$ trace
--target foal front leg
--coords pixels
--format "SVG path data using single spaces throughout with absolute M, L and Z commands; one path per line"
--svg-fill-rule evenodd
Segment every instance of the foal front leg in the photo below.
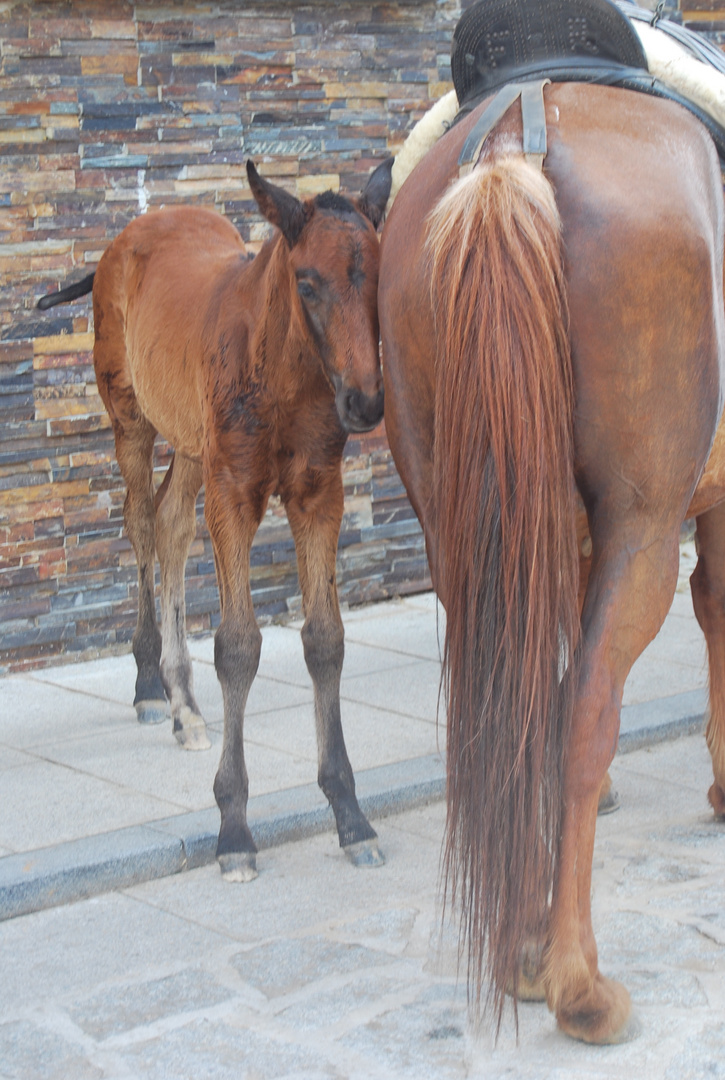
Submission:
M 305 492 L 285 495 L 284 501 L 295 542 L 305 617 L 302 636 L 305 660 L 313 682 L 318 750 L 318 783 L 334 811 L 340 845 L 352 863 L 358 866 L 379 866 L 385 862 L 377 844 L 377 835 L 360 809 L 355 792 L 355 783 L 343 736 L 340 708 L 340 684 L 344 653 L 344 634 L 336 585 L 336 551 L 343 510 L 343 490 L 339 465 L 335 465 L 314 495 Z
M 255 497 L 247 486 L 230 482 L 222 469 L 206 478 L 206 517 L 213 543 L 221 606 L 221 621 L 215 636 L 214 649 L 215 668 L 222 688 L 224 708 L 224 727 L 221 757 L 214 783 L 214 794 L 221 813 L 221 824 L 216 853 L 223 877 L 228 881 L 247 882 L 256 878 L 256 847 L 247 823 L 248 781 L 243 742 L 244 712 L 249 691 L 258 667 L 262 639 L 254 614 L 250 586 L 250 548 L 263 513 L 266 498 Z

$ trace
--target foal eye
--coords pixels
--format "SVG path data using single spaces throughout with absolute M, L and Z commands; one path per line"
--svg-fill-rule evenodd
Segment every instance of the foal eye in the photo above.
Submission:
M 298 292 L 301 298 L 305 301 L 314 301 L 317 297 L 317 292 L 313 285 L 309 281 L 303 280 L 298 282 Z

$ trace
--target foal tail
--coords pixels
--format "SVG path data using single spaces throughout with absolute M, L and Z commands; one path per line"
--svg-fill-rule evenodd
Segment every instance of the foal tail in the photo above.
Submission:
M 467 948 L 469 991 L 480 1009 L 484 978 L 489 983 L 486 998 L 500 1026 L 506 989 L 518 988 L 518 969 L 526 939 L 545 926 L 546 903 L 553 881 L 562 805 L 564 755 L 571 712 L 572 672 L 578 629 L 573 453 L 573 390 L 559 216 L 549 181 L 521 157 L 509 156 L 482 165 L 451 187 L 430 216 L 429 243 L 437 340 L 434 490 L 436 517 L 436 571 L 447 614 L 444 687 L 448 717 L 447 835 L 444 860 L 446 892 L 462 911 L 461 946 Z
M 94 272 L 77 282 L 57 292 L 45 295 L 38 300 L 37 305 L 37 309 L 44 310 L 60 304 L 72 301 L 92 291 L 95 276 Z

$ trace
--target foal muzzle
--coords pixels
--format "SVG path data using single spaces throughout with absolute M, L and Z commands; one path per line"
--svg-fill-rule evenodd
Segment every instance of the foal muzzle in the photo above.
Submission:
M 353 387 L 341 387 L 336 394 L 336 405 L 340 420 L 344 430 L 350 433 L 368 431 L 375 427 L 382 419 L 384 407 L 384 392 L 382 387 L 373 395 L 368 395 Z

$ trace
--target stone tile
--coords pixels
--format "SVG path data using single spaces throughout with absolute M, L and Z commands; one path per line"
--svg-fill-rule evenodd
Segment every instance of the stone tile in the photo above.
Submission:
M 641 748 L 636 755 L 623 755 L 615 757 L 613 768 L 619 773 L 630 773 L 634 776 L 659 778 L 666 792 L 675 787 L 686 787 L 705 794 L 711 783 L 711 760 L 703 735 L 695 734 Z M 662 808 L 666 810 L 668 797 L 661 793 L 660 801 Z
M 391 1076 L 415 1080 L 446 1080 L 469 1075 L 464 1059 L 466 1023 L 466 992 L 444 982 L 427 987 L 411 1001 L 390 1009 L 383 1015 L 357 1027 L 342 1038 L 341 1042 L 345 1047 L 366 1058 L 372 1068 L 374 1062 L 384 1060 Z
M 347 613 L 345 623 L 347 640 L 383 648 L 415 658 L 440 662 L 444 638 L 444 625 L 441 618 L 437 628 L 435 611 L 431 612 L 421 619 L 421 611 L 405 608 L 400 601 L 391 601 L 371 608 L 360 608 Z
M 418 974 L 412 967 L 407 978 L 376 972 L 374 976 L 355 973 L 354 977 L 343 985 L 326 990 L 316 986 L 294 1003 L 276 1014 L 279 1023 L 290 1029 L 291 1038 L 302 1033 L 315 1032 L 334 1037 L 338 1030 L 359 1024 L 359 1013 L 364 1012 L 367 1017 L 385 1013 L 393 1000 L 410 996 L 411 986 Z
M 437 616 L 443 630 L 445 629 L 445 611 L 436 594 L 434 591 L 428 591 L 407 596 L 401 601 L 406 609 L 416 610 L 420 609 Z
M 38 760 L 37 756 L 0 743 L 0 772 L 21 766 L 34 764 Z
M 29 1020 L 16 1020 L 6 1023 L 0 1023 L 0 1074 L 5 1080 L 52 1080 L 102 1080 L 105 1074 L 103 1069 L 88 1060 L 83 1047 L 75 1045 L 59 1034 Z
M 6 743 L 22 750 L 45 745 L 48 741 L 71 738 L 103 731 L 109 734 L 135 720 L 134 710 L 117 702 L 101 700 L 90 695 L 23 676 L 0 677 L 0 743 Z
M 143 1076 L 144 1080 L 187 1080 L 191 1077 L 203 1077 L 207 1080 L 256 1080 L 260 1078 L 286 1078 L 298 1080 L 336 1080 L 342 1076 L 317 1048 L 290 1043 L 264 1031 L 254 1031 L 232 1022 L 202 1019 L 177 1030 L 170 1031 L 126 1049 L 121 1058 L 133 1076 Z
M 97 778 L 119 787 L 131 789 L 143 796 L 164 801 L 167 808 L 161 816 L 176 811 L 200 809 L 209 805 L 211 789 L 218 764 L 221 745 L 221 734 L 211 730 L 212 749 L 207 752 L 187 752 L 180 747 L 174 737 L 170 719 L 161 725 L 141 725 L 137 723 L 115 733 L 112 739 L 100 734 L 84 738 L 49 744 L 44 753 L 48 761 L 57 762 L 77 772 L 80 777 Z
M 209 866 L 177 877 L 135 886 L 127 891 L 138 901 L 155 905 L 185 921 L 190 920 L 244 943 L 282 938 L 287 934 L 298 936 L 305 930 L 316 933 L 390 909 L 410 905 L 417 910 L 436 892 L 439 843 L 399 824 L 421 816 L 432 822 L 437 815 L 440 830 L 446 813 L 443 802 L 375 823 L 386 859 L 384 866 L 369 871 L 350 866 L 333 832 L 259 853 L 257 860 L 259 878 L 242 887 L 223 882 L 217 866 Z
M 162 978 L 122 985 L 113 985 L 92 994 L 80 1002 L 72 1003 L 68 1009 L 69 1016 L 80 1029 L 97 1040 L 103 1040 L 155 1022 L 212 1007 L 233 997 L 235 991 L 218 983 L 207 971 L 197 967 L 190 967 Z
M 627 965 L 626 969 L 618 968 L 618 974 L 625 981 L 635 1007 L 646 1005 L 655 1008 L 667 1006 L 673 1006 L 678 1009 L 698 1009 L 708 1005 L 708 999 L 696 975 L 689 972 L 673 971 L 668 967 L 665 971 L 657 970 L 654 965 L 647 968 Z
M 625 910 L 606 913 L 600 912 L 595 928 L 599 944 L 600 966 L 618 973 L 626 979 L 628 972 L 635 969 L 650 970 L 653 964 L 656 971 L 664 961 L 662 943 L 666 942 L 666 968 L 675 970 L 689 967 L 721 969 L 725 974 L 725 948 L 701 935 L 696 928 L 662 916 L 657 917 L 637 911 Z
M 229 948 L 229 936 L 206 928 L 193 919 L 180 918 L 152 904 L 142 904 L 132 897 L 119 893 L 110 894 L 35 913 L 0 923 L 0 956 L 12 956 L 14 962 L 4 966 L 0 998 L 4 1017 L 12 1011 L 32 1009 L 41 1011 L 61 1001 L 68 1007 L 75 1001 L 80 1002 L 96 989 L 162 978 L 177 973 L 182 967 L 197 967 L 202 960 L 207 971 L 225 963 Z M 182 881 L 184 874 L 174 879 L 164 879 Z
M 623 695 L 623 704 L 628 705 L 657 699 L 663 696 L 669 696 L 700 688 L 707 685 L 707 671 L 705 667 L 676 662 L 663 648 L 659 658 L 655 655 L 641 656 L 631 670 L 626 683 Z
M 406 950 L 418 913 L 417 909 L 408 907 L 400 908 L 391 907 L 387 910 L 375 912 L 344 922 L 332 931 L 337 939 L 384 951 L 394 955 L 399 955 Z
M 0 773 L 0 805 L 4 807 L 22 807 L 22 813 L 3 814 L 0 820 L 0 844 L 14 851 L 25 851 L 164 817 L 178 809 L 177 805 L 150 794 L 144 794 L 131 787 L 109 782 L 77 771 L 71 767 L 59 767 L 48 760 L 39 762 Z
M 403 668 L 380 672 L 372 679 L 368 676 L 347 678 L 343 676 L 341 687 L 341 697 L 346 700 L 365 702 L 389 713 L 416 718 L 427 721 L 435 726 L 438 713 L 438 702 L 440 678 L 440 669 L 436 663 L 429 661 L 419 661 L 407 665 Z M 441 703 L 440 716 L 443 729 L 445 714 Z
M 677 858 L 674 853 L 665 853 L 650 848 L 635 855 L 626 864 L 621 872 L 617 888 L 618 895 L 627 897 L 640 896 L 644 893 L 651 894 L 652 889 L 694 882 L 703 878 L 704 868 L 691 860 L 685 861 L 681 858 Z M 671 895 L 669 888 L 667 895 Z
M 390 963 L 390 958 L 384 953 L 361 946 L 330 941 L 325 937 L 316 935 L 310 937 L 279 940 L 246 950 L 231 957 L 230 961 L 244 981 L 270 998 L 288 995 L 313 983 L 354 974 L 358 980 L 367 969 Z
M 683 1050 L 676 1055 L 670 1064 L 665 1075 L 665 1080 L 725 1080 L 725 1057 L 723 1053 L 725 1046 L 725 1023 L 710 1022 L 706 1024 L 695 1034 L 688 1038 Z
M 342 697 L 341 710 L 344 739 L 354 771 L 438 752 L 439 745 L 445 746 L 445 730 L 415 718 L 398 715 L 382 708 L 376 708 Z M 300 708 L 253 715 L 244 720 L 246 745 L 259 744 L 291 755 L 297 759 L 317 763 L 317 743 L 313 705 L 311 703 Z
M 104 700 L 132 706 L 135 694 L 136 666 L 135 659 L 131 653 L 70 664 L 59 665 L 34 671 L 31 677 L 32 680 L 87 694 Z

